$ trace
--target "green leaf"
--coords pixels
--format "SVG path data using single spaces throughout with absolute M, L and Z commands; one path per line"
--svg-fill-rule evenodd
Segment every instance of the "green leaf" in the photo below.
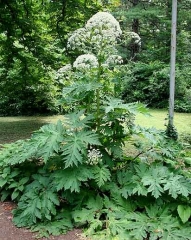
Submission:
M 57 191 L 58 191 L 64 188 L 65 190 L 69 190 L 72 192 L 80 192 L 80 189 L 81 183 L 93 178 L 93 176 L 90 168 L 86 166 L 78 166 L 80 167 L 67 168 L 67 169 L 55 171 L 54 176 L 53 176 L 55 180 L 54 181 Z
M 117 206 L 119 206 L 127 212 L 131 212 L 135 210 L 135 204 L 133 204 L 133 202 L 129 199 L 127 199 L 123 198 L 120 194 L 120 192 L 113 190 L 112 198 L 114 202 L 115 202 Z
M 86 204 L 87 208 L 92 210 L 96 212 L 97 211 L 101 211 L 101 210 L 103 207 L 103 199 L 98 195 L 97 194 L 96 198 L 90 197 Z
M 82 209 L 73 211 L 72 215 L 74 219 L 75 222 L 80 224 L 81 225 L 86 223 L 89 222 L 93 221 L 95 216 L 96 212 L 91 209 L 87 209 L 83 208 Z
M 106 167 L 108 166 L 104 166 L 100 167 L 96 166 L 94 170 L 94 178 L 99 187 L 103 186 L 105 183 L 105 182 L 110 180 L 111 174 L 108 168 Z
M 191 229 L 190 226 L 188 227 L 189 226 L 185 227 L 187 226 L 180 228 L 182 229 L 174 228 L 170 229 L 170 231 L 164 231 L 163 236 L 163 238 L 161 239 L 168 240 L 190 240 L 191 233 Z
M 129 224 L 125 227 L 130 230 L 130 235 L 134 237 L 135 239 L 140 240 L 141 240 L 147 237 L 147 233 L 149 228 L 148 227 L 147 220 L 148 222 L 148 217 L 146 215 L 139 213 L 129 213 L 131 214 L 127 214 L 127 219 L 132 221 L 131 224 Z
M 70 104 L 74 102 L 79 102 L 79 101 L 84 99 L 88 94 L 92 93 L 97 89 L 101 88 L 102 86 L 102 85 L 93 81 L 94 82 L 87 83 L 83 81 L 84 82 L 77 81 L 79 82 L 76 82 L 72 85 L 63 89 L 63 93 L 64 101 L 65 102 Z
M 77 138 L 79 137 L 75 135 L 73 136 L 72 136 L 67 139 L 67 143 L 63 146 L 62 151 L 63 151 L 62 155 L 64 156 L 63 159 L 65 162 L 65 166 L 66 168 L 74 166 L 78 166 L 80 162 L 81 164 L 84 156 L 82 155 L 85 150 L 85 147 L 83 141 L 81 141 L 81 139 Z
M 122 170 L 123 171 L 118 171 L 117 174 L 117 179 L 120 185 L 121 185 L 120 190 L 119 190 L 122 196 L 127 199 L 128 197 L 132 195 L 133 191 L 133 190 L 136 186 L 137 185 L 136 182 L 132 181 L 133 177 L 133 173 L 132 171 L 128 171 Z M 139 182 L 140 184 L 140 181 Z
M 60 204 L 59 199 L 56 193 L 53 192 L 49 190 L 47 192 L 46 190 L 46 195 L 49 200 L 55 205 L 59 206 Z
M 71 114 L 64 115 L 64 123 L 67 127 L 69 129 L 76 129 L 89 128 L 89 123 L 91 123 L 93 116 L 91 115 L 86 116 L 84 113 L 84 110 L 82 110 L 82 111 L 70 113 Z
M 63 211 L 55 217 L 55 219 L 50 222 L 48 222 L 38 223 L 38 224 L 31 227 L 32 232 L 38 232 L 37 235 L 38 238 L 40 238 L 44 237 L 49 238 L 49 235 L 58 236 L 62 234 L 66 234 L 67 232 L 67 231 L 71 230 L 73 226 L 71 222 L 71 214 L 67 214 L 69 213 L 67 211 Z
M 176 199 L 179 196 L 177 195 L 182 195 L 186 197 L 191 193 L 191 184 L 190 180 L 186 179 L 183 176 L 179 175 L 175 175 L 172 173 L 169 179 L 166 179 L 164 187 L 165 192 L 167 190 L 168 190 L 170 195 L 174 198 Z
M 120 232 L 120 234 L 124 233 L 123 234 L 128 230 L 126 228 L 129 223 L 130 222 L 126 219 L 120 219 L 110 218 L 109 221 L 108 226 L 110 230 L 112 235 L 115 236 L 117 236 Z
M 142 178 L 141 182 L 142 182 L 144 186 L 148 186 L 147 191 L 152 193 L 151 194 L 156 198 L 159 198 L 164 191 L 163 187 L 163 183 L 166 176 L 165 175 L 165 170 L 167 169 L 159 166 L 157 167 L 154 166 L 151 168 L 146 172 Z
M 104 223 L 104 222 L 98 219 L 94 219 L 91 223 L 90 221 L 90 225 L 89 225 L 87 230 L 85 230 L 86 235 L 90 236 L 94 234 L 96 233 L 94 232 L 98 233 L 97 232 L 96 230 L 101 229 Z
M 100 146 L 102 145 L 99 140 L 99 136 L 95 133 L 91 131 L 82 131 L 78 133 L 78 138 L 83 139 L 83 142 L 87 144 L 88 146 L 88 144 L 92 145 L 96 145 Z
M 186 205 L 178 205 L 177 211 L 178 211 L 179 216 L 184 224 L 185 223 L 189 220 L 189 219 L 191 215 L 191 207 Z
M 5 162 L 6 160 L 6 164 L 13 165 L 27 161 L 30 159 L 37 158 L 43 158 L 45 162 L 52 156 L 53 156 L 59 151 L 62 140 L 63 142 L 63 137 L 65 130 L 60 120 L 55 124 L 44 125 L 41 129 L 37 131 L 33 134 L 31 139 L 23 141 L 18 141 L 15 143 L 7 146 L 3 152 L 3 158 Z
M 177 198 L 179 190 L 179 179 L 183 177 L 179 175 L 175 176 L 172 174 L 170 178 L 168 180 L 164 186 L 164 190 L 167 191 L 165 190 L 169 190 L 169 194 L 174 198 Z
M 139 103 L 129 103 L 127 104 L 123 103 L 123 100 L 116 98 L 111 97 L 107 97 L 107 99 L 108 100 L 104 101 L 105 106 L 105 112 L 107 113 L 112 112 L 116 109 L 119 109 L 124 110 L 133 114 L 137 113 L 138 112 L 144 113 L 144 114 L 148 113 L 147 109 L 145 108 L 143 104 Z
M 7 182 L 7 180 L 2 178 L 0 180 L 0 188 L 2 188 Z
M 59 151 L 61 143 L 64 139 L 64 134 L 65 130 L 63 126 L 61 121 L 60 120 L 56 123 L 58 124 L 51 124 L 43 126 L 39 131 L 34 134 L 33 139 L 34 137 L 33 141 L 37 141 L 36 142 L 38 146 L 38 150 L 37 152 L 39 156 L 43 158 L 45 162 L 52 156 Z
M 10 192 L 6 190 L 5 190 L 1 192 L 1 200 L 2 202 L 6 200 L 5 199 L 9 196 L 10 196 Z
M 148 192 L 149 192 L 147 188 L 143 185 L 143 183 L 139 181 L 141 179 L 137 178 L 139 179 L 136 179 L 136 176 L 133 177 L 134 182 L 136 182 L 136 186 L 134 186 L 132 190 L 132 194 L 130 195 L 134 194 L 138 194 L 139 196 L 143 195 L 141 196 L 147 196 Z
M 184 161 L 188 164 L 191 165 L 191 157 L 184 157 Z
M 101 144 L 96 133 L 89 131 L 84 131 L 82 130 L 79 132 L 74 131 L 66 140 L 66 142 L 63 147 L 62 150 L 63 151 L 62 155 L 64 156 L 63 160 L 65 161 L 65 167 L 67 168 L 73 166 L 78 166 L 83 160 L 83 156 L 85 155 L 88 144 L 93 145 L 101 145 Z
M 12 193 L 11 198 L 13 200 L 14 200 L 18 197 L 19 193 L 20 192 L 16 190 Z

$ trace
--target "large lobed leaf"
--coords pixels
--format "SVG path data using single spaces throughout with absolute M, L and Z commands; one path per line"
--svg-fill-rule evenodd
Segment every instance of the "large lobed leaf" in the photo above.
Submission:
M 62 151 L 63 159 L 65 163 L 65 167 L 68 168 L 68 167 L 77 166 L 83 162 L 83 159 L 86 154 L 87 149 L 88 145 L 101 145 L 97 134 L 93 132 L 89 131 L 83 131 L 77 132 L 79 131 L 74 131 L 66 140 L 64 146 L 63 144 Z

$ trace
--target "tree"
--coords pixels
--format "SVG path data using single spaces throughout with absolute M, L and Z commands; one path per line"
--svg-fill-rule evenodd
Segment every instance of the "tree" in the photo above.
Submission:
M 67 52 L 63 53 L 63 50 L 66 46 L 67 33 L 74 30 L 84 23 L 90 14 L 98 11 L 103 6 L 95 1 L 91 2 L 82 0 L 77 0 L 73 1 L 69 0 L 49 1 L 48 0 L 38 1 L 23 0 L 9 1 L 2 0 L 0 7 L 1 14 L 0 19 L 0 40 L 1 44 L 0 51 L 1 60 L 0 67 L 1 75 L 0 80 L 0 114 L 8 115 L 43 113 L 57 110 L 55 103 L 57 95 L 60 90 L 58 85 L 54 78 L 54 71 L 58 69 L 62 64 L 68 61 Z

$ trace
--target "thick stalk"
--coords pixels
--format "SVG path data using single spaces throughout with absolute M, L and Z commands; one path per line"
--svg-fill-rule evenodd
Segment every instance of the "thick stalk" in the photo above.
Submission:
M 100 127 L 100 90 L 98 89 L 96 89 L 96 112 L 97 126 L 98 131 Z M 97 82 L 100 82 L 101 70 L 101 63 L 100 61 L 98 67 Z
M 97 108 L 96 111 L 97 109 L 96 113 L 97 125 L 97 129 L 99 129 L 100 125 L 100 93 L 98 88 L 96 91 L 96 103 L 97 107 L 96 105 Z

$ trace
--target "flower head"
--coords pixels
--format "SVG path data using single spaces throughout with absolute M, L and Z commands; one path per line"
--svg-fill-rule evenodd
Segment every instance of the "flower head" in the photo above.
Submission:
M 119 23 L 110 13 L 106 12 L 98 12 L 90 18 L 87 22 L 86 26 L 84 27 L 90 31 L 94 30 L 93 31 L 98 34 L 101 32 L 106 36 L 112 36 L 119 37 L 122 33 Z
M 72 70 L 72 68 L 71 64 L 67 64 L 62 67 L 57 71 L 59 75 L 60 74 L 64 74 L 67 73 L 67 72 Z
M 98 12 L 98 13 L 92 16 L 87 22 L 87 23 L 84 28 L 81 28 L 73 32 L 73 34 L 69 37 L 67 47 L 73 50 L 79 50 L 85 52 L 83 53 L 88 53 L 93 52 L 99 55 L 100 52 L 104 52 L 101 50 L 107 50 L 110 49 L 117 44 L 117 39 L 121 36 L 122 32 L 120 28 L 120 26 L 118 22 L 110 13 L 106 12 Z
M 68 48 L 73 50 L 83 48 L 85 47 L 85 44 L 87 32 L 85 28 L 80 28 L 78 29 L 72 33 L 72 34 L 69 38 L 68 40 L 67 47 Z
M 117 55 L 110 55 L 106 61 L 105 63 L 108 65 L 112 65 L 121 64 L 123 63 L 123 60 L 121 56 Z
M 88 158 L 86 162 L 88 164 L 92 165 L 96 165 L 100 162 L 102 162 L 102 155 L 100 151 L 98 150 L 100 149 L 90 148 L 88 151 Z
M 140 46 L 141 46 L 141 39 L 139 35 L 137 33 L 133 32 L 128 32 L 127 34 L 130 39 L 136 44 Z
M 96 57 L 92 54 L 82 54 L 84 55 L 80 55 L 79 58 L 78 56 L 73 65 L 73 67 L 79 70 L 85 70 L 95 68 L 98 66 L 98 61 Z
M 66 64 L 66 65 L 62 67 L 57 71 L 56 75 L 56 79 L 59 80 L 60 83 L 63 83 L 63 80 L 67 79 L 66 80 L 70 78 L 71 73 L 72 69 L 72 65 L 70 64 Z

